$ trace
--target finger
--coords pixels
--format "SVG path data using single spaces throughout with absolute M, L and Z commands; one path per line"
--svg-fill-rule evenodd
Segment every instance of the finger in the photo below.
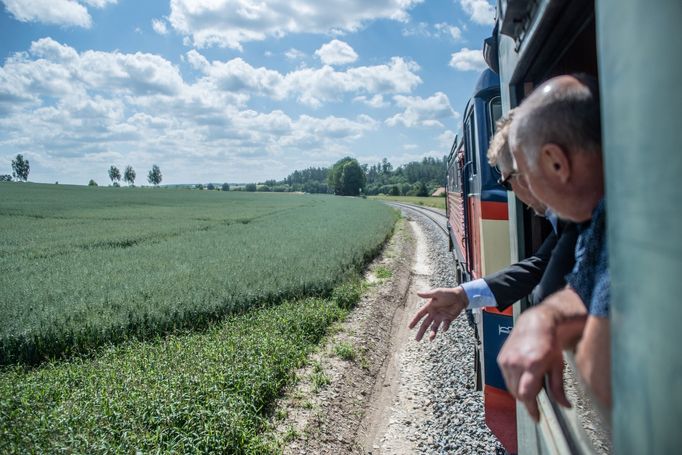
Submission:
M 433 321 L 433 318 L 429 315 L 422 323 L 418 332 L 416 336 L 416 341 L 421 341 L 422 337 Z
M 535 398 L 526 401 L 522 401 L 528 411 L 529 414 L 534 421 L 538 422 L 540 418 L 539 406 L 538 408 L 537 400 Z
M 434 322 L 431 327 L 431 333 L 429 337 L 429 341 L 433 341 L 434 340 L 436 336 L 442 321 L 434 321 Z
M 565 394 L 563 379 L 563 371 L 564 363 L 561 359 L 555 363 L 549 373 L 549 388 L 555 400 L 560 404 L 568 408 L 572 407 Z
M 542 384 L 543 374 L 529 371 L 524 371 L 519 381 L 518 391 L 519 399 L 523 401 L 528 401 L 535 400 L 535 398 L 542 388 Z
M 428 313 L 428 305 L 426 305 L 420 309 L 415 315 L 411 321 L 408 326 L 410 330 L 411 329 L 414 328 L 419 321 Z
M 443 331 L 446 332 L 447 332 L 450 326 L 451 322 L 451 320 L 445 320 L 443 326 Z
M 417 294 L 419 297 L 424 298 L 431 298 L 435 297 L 437 290 L 438 289 L 431 289 L 433 290 L 423 291 L 418 291 Z

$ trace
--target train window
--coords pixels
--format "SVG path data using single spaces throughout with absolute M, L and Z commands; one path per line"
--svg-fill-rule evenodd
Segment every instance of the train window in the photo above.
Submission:
M 502 108 L 501 97 L 498 96 L 491 99 L 488 106 L 489 114 L 489 118 L 492 124 L 490 125 L 492 134 L 491 137 L 496 133 L 497 122 L 502 116 Z
M 471 162 L 471 175 L 477 174 L 477 153 L 475 135 L 474 137 L 475 128 L 473 110 L 472 110 L 465 123 L 465 136 L 467 157 Z

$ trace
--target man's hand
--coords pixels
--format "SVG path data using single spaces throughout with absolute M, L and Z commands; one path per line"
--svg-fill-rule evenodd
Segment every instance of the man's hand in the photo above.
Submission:
M 534 420 L 538 421 L 540 416 L 536 398 L 542 387 L 545 373 L 549 374 L 550 388 L 557 401 L 564 406 L 570 406 L 565 396 L 563 388 L 563 361 L 562 350 L 557 338 L 557 322 L 548 309 L 542 305 L 526 311 L 518 318 L 512 331 L 502 348 L 498 356 L 498 361 L 509 391 L 515 398 L 523 403 Z
M 410 330 L 418 324 L 420 320 L 424 319 L 416 336 L 416 340 L 420 341 L 427 330 L 431 327 L 430 341 L 435 338 L 441 325 L 443 326 L 443 331 L 447 331 L 451 323 L 461 312 L 468 305 L 468 299 L 464 291 L 460 286 L 455 288 L 439 288 L 423 292 L 417 292 L 418 296 L 426 299 L 430 299 L 415 315 L 409 325 Z

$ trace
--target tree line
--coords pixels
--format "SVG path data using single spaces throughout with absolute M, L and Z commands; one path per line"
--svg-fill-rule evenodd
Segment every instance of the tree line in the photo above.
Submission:
M 361 194 L 372 195 L 384 194 L 389 195 L 426 196 L 431 194 L 439 187 L 445 186 L 447 167 L 447 156 L 440 158 L 426 157 L 419 161 L 414 161 L 395 168 L 386 158 L 375 164 L 359 164 L 357 160 L 350 157 L 343 158 L 330 167 L 312 167 L 295 171 L 281 181 L 269 180 L 256 184 L 245 190 L 260 191 L 323 193 L 343 195 L 357 195 Z

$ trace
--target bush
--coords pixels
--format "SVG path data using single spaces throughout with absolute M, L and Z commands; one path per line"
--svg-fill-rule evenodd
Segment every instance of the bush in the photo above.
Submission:
M 223 183 L 222 187 L 221 188 L 222 191 L 230 191 L 230 185 L 227 183 Z
M 257 185 L 254 183 L 250 183 L 245 185 L 243 190 L 249 192 L 256 192 L 257 190 Z
M 92 179 L 90 179 L 89 183 L 88 181 L 88 186 L 96 187 L 99 185 Z

